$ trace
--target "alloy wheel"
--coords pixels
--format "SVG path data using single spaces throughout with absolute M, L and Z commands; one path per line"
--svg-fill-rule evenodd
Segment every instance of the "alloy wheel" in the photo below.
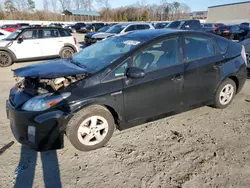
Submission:
M 222 105 L 226 105 L 230 103 L 233 97 L 234 93 L 234 89 L 233 85 L 229 84 L 228 84 L 226 85 L 225 85 L 221 91 L 219 96 L 219 100 Z
M 91 116 L 83 121 L 79 126 L 77 136 L 78 134 L 78 140 L 83 144 L 87 146 L 92 146 L 97 144 L 101 142 L 106 136 L 108 132 L 109 127 L 108 125 L 108 121 L 104 118 L 100 116 Z

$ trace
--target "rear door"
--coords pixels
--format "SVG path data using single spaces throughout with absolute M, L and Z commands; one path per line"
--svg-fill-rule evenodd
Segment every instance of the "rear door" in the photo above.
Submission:
M 150 45 L 144 49 L 135 54 L 132 59 L 133 65 L 145 70 L 145 77 L 140 79 L 134 79 L 126 78 L 124 81 L 124 107 L 127 121 L 133 121 L 139 119 L 143 120 L 157 116 L 163 114 L 172 112 L 180 109 L 181 102 L 182 98 L 183 78 L 184 66 L 180 61 L 179 57 L 180 51 L 179 38 L 178 36 L 174 36 L 169 38 L 163 39 Z
M 60 33 L 59 33 L 58 29 L 54 29 L 48 28 L 47 29 L 43 29 L 41 30 L 42 36 L 42 40 L 41 44 L 42 50 L 42 55 L 45 56 L 52 56 L 59 55 L 59 52 L 61 48 L 62 48 L 64 44 L 63 39 L 64 38 L 60 37 Z
M 186 107 L 196 105 L 207 101 L 211 99 L 218 84 L 220 79 L 220 73 L 223 60 L 223 54 L 216 54 L 216 51 L 214 43 L 212 39 L 208 37 L 201 35 L 193 34 L 185 34 L 183 38 L 184 54 L 184 62 L 185 66 L 184 79 L 184 91 L 183 89 L 184 97 L 184 104 Z

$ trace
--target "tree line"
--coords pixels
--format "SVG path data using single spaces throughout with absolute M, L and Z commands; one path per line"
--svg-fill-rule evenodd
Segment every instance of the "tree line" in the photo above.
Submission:
M 117 8 L 112 8 L 110 4 L 110 0 L 43 0 L 43 5 L 42 9 L 36 9 L 34 0 L 5 0 L 4 4 L 0 4 L 0 19 L 13 20 L 27 20 L 70 21 L 85 21 L 91 18 L 86 16 L 69 16 L 60 14 L 65 10 L 89 10 L 95 11 L 100 13 L 101 17 L 97 18 L 93 18 L 96 20 L 117 22 L 122 21 L 155 21 L 172 20 L 189 18 L 190 11 L 191 11 L 189 6 L 183 3 L 176 2 L 170 3 L 166 0 L 161 0 L 161 2 L 157 4 L 149 4 L 144 0 L 138 1 L 134 4 Z

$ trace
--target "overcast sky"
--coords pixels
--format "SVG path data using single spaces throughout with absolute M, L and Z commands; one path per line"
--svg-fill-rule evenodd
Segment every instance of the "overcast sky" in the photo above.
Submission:
M 242 0 L 179 0 L 179 2 L 185 3 L 190 6 L 192 11 L 198 11 L 207 10 L 207 7 L 210 6 L 225 4 L 231 3 L 242 2 Z M 116 8 L 117 7 L 129 5 L 133 4 L 137 2 L 137 0 L 110 0 L 110 2 L 111 6 Z M 42 9 L 43 5 L 42 4 L 43 1 L 41 0 L 35 0 L 37 9 Z M 162 1 L 160 0 L 146 0 L 146 1 L 148 4 L 159 3 Z M 167 1 L 170 3 L 174 1 L 172 0 Z M 4 2 L 4 0 L 0 0 L 0 2 Z M 58 5 L 59 7 L 59 2 Z

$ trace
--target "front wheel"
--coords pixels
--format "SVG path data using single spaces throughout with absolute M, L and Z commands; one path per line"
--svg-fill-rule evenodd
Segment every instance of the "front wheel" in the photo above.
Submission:
M 77 149 L 81 151 L 89 151 L 97 149 L 102 147 L 109 141 L 113 134 L 115 127 L 114 119 L 111 113 L 105 107 L 98 105 L 94 105 L 83 109 L 75 114 L 67 126 L 66 130 L 66 134 L 70 141 L 73 146 Z
M 7 67 L 13 64 L 13 61 L 11 56 L 10 53 L 4 51 L 0 51 L 0 67 Z
M 214 102 L 213 107 L 223 109 L 229 106 L 233 100 L 234 97 L 236 92 L 236 86 L 235 82 L 231 79 L 226 79 L 226 80 L 222 82 L 220 86 L 218 88 L 215 95 L 213 100 Z

